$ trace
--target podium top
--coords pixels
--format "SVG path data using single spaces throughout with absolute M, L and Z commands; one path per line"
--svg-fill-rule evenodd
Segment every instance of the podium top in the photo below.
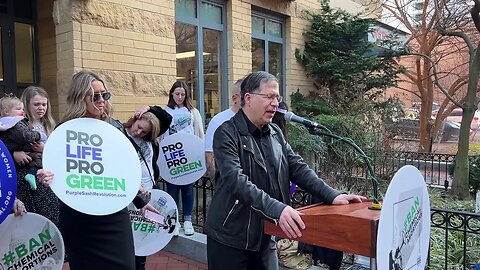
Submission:
M 296 209 L 304 215 L 338 215 L 347 216 L 374 221 L 375 220 L 379 221 L 380 215 L 380 211 L 376 210 L 371 210 L 367 207 L 371 206 L 371 202 L 364 202 L 360 203 L 351 203 L 347 205 L 330 205 L 316 204 L 298 208 Z
M 302 242 L 360 255 L 371 257 L 375 257 L 376 251 L 377 232 L 380 215 L 380 211 L 368 209 L 372 202 L 365 202 L 361 203 L 353 203 L 346 205 L 325 205 L 319 204 L 303 207 L 296 209 L 301 212 L 301 217 L 307 228 L 302 232 L 303 236 L 295 240 Z M 265 225 L 265 233 L 276 236 L 287 238 L 280 227 L 266 220 Z

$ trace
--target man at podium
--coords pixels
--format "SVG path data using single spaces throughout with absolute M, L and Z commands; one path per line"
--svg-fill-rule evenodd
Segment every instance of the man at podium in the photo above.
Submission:
M 276 77 L 266 72 L 260 71 L 246 75 L 241 85 L 241 109 L 237 114 L 218 128 L 214 136 L 213 151 L 216 158 L 215 193 L 208 211 L 206 223 L 208 270 L 223 270 L 278 269 L 278 262 L 275 245 L 270 235 L 264 234 L 263 223 L 266 219 L 279 226 L 285 234 L 291 238 L 301 237 L 305 225 L 298 212 L 290 206 L 289 181 L 291 180 L 300 187 L 318 197 L 328 204 L 347 204 L 351 202 L 361 202 L 364 197 L 344 194 L 330 187 L 310 169 L 299 155 L 295 154 L 285 139 L 279 127 L 271 124 L 274 115 L 282 98 L 279 94 L 279 85 Z

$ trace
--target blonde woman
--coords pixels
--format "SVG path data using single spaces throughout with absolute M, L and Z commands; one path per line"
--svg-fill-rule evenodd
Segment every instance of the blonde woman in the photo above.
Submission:
M 115 269 L 135 270 L 134 246 L 130 218 L 126 207 L 118 212 L 109 215 L 99 216 L 85 214 L 72 209 L 61 201 L 60 206 L 60 227 L 69 259 L 69 265 L 71 270 L 87 269 L 92 270 Z M 81 71 L 73 76 L 67 97 L 67 109 L 61 123 L 72 119 L 81 118 L 93 118 L 105 121 L 117 127 L 123 128 L 120 122 L 111 118 L 110 113 L 112 108 L 109 102 L 111 95 L 102 79 L 96 73 Z M 137 196 L 133 202 L 138 209 L 156 211 L 150 204 L 143 200 L 141 196 Z
M 159 169 L 156 161 L 159 155 L 159 145 L 157 139 L 159 136 L 166 132 L 171 122 L 172 118 L 165 110 L 157 106 L 149 107 L 148 111 L 137 117 L 132 117 L 124 124 L 124 131 L 127 137 L 137 151 L 140 160 L 142 173 L 141 184 L 141 189 L 152 190 L 159 176 Z M 146 256 L 136 256 L 135 258 L 136 270 L 145 270 L 146 262 Z
M 172 117 L 164 110 L 157 106 L 152 106 L 148 112 L 144 113 L 139 117 L 131 117 L 127 122 L 123 124 L 125 128 L 125 133 L 134 146 L 139 156 L 142 168 L 142 179 L 141 184 L 143 188 L 151 190 L 159 177 L 159 169 L 156 161 L 159 154 L 159 146 L 157 138 L 167 130 L 171 122 Z

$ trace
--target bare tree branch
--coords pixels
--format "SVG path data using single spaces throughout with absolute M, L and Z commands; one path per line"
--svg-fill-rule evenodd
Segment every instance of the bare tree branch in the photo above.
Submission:
M 431 63 L 432 71 L 433 74 L 435 79 L 435 83 L 444 95 L 457 106 L 462 108 L 463 106 L 452 97 L 444 87 L 440 84 L 439 79 L 437 75 L 437 72 L 435 62 L 428 56 L 424 54 L 412 52 L 410 55 L 416 55 L 422 57 L 427 60 Z
M 463 39 L 467 45 L 469 50 L 469 52 L 473 52 L 475 50 L 471 41 L 468 37 L 464 32 L 444 32 L 446 33 L 442 33 L 442 35 L 449 36 L 454 36 L 459 37 Z M 478 0 L 476 1 L 480 1 L 480 0 Z

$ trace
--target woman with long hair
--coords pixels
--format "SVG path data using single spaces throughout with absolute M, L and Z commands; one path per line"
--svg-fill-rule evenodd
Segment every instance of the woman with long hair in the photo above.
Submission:
M 203 139 L 204 135 L 203 124 L 199 111 L 192 106 L 189 88 L 185 82 L 177 81 L 171 86 L 169 93 L 169 99 L 165 110 L 171 115 L 173 119 L 169 129 L 165 136 L 168 136 L 180 132 L 193 134 Z M 192 223 L 192 213 L 194 201 L 193 184 L 183 185 L 177 185 L 167 182 L 167 191 L 179 206 L 179 193 L 181 192 L 182 197 L 183 217 L 184 222 L 183 226 L 185 235 L 189 236 L 194 234 L 194 231 Z M 178 235 L 178 230 L 179 226 L 176 226 L 174 235 Z
M 47 138 L 53 130 L 55 123 L 51 114 L 51 106 L 48 94 L 43 88 L 36 86 L 29 86 L 24 90 L 20 99 L 23 104 L 25 118 L 24 120 L 29 129 L 39 132 L 41 140 L 34 143 L 28 146 L 32 151 L 25 152 L 23 151 L 17 151 L 13 153 L 16 168 L 18 185 L 17 190 L 17 198 L 24 202 L 27 211 L 39 214 L 45 217 L 57 225 L 59 216 L 59 203 L 58 199 L 51 189 L 42 185 L 36 185 L 39 179 L 34 176 L 41 167 L 42 152 Z M 35 173 L 32 174 L 31 168 L 33 167 L 33 163 L 35 163 Z M 25 181 L 31 175 L 30 182 Z M 34 190 L 31 185 L 35 186 Z
M 167 130 L 171 122 L 171 117 L 166 111 L 159 107 L 154 106 L 149 108 L 149 111 L 137 117 L 134 116 L 128 119 L 128 121 L 123 124 L 124 128 L 124 132 L 136 150 L 139 156 L 142 171 L 141 184 L 141 189 L 149 190 L 153 189 L 159 176 L 159 169 L 156 161 L 159 155 L 159 146 L 157 138 Z M 136 270 L 145 270 L 146 262 L 146 256 L 136 256 L 135 258 Z
M 135 269 L 134 245 L 130 219 L 127 207 L 117 212 L 109 215 L 98 216 L 81 213 L 61 202 L 60 207 L 60 227 L 69 259 L 69 265 L 71 270 L 82 269 L 120 269 L 131 270 Z M 67 97 L 67 109 L 60 123 L 77 118 L 92 118 L 105 121 L 118 128 L 122 128 L 122 124 L 110 117 L 111 107 L 109 101 L 111 94 L 108 90 L 105 83 L 96 73 L 81 71 L 73 76 Z M 143 200 L 141 196 L 137 196 L 133 202 L 138 209 L 156 211 L 150 204 Z

